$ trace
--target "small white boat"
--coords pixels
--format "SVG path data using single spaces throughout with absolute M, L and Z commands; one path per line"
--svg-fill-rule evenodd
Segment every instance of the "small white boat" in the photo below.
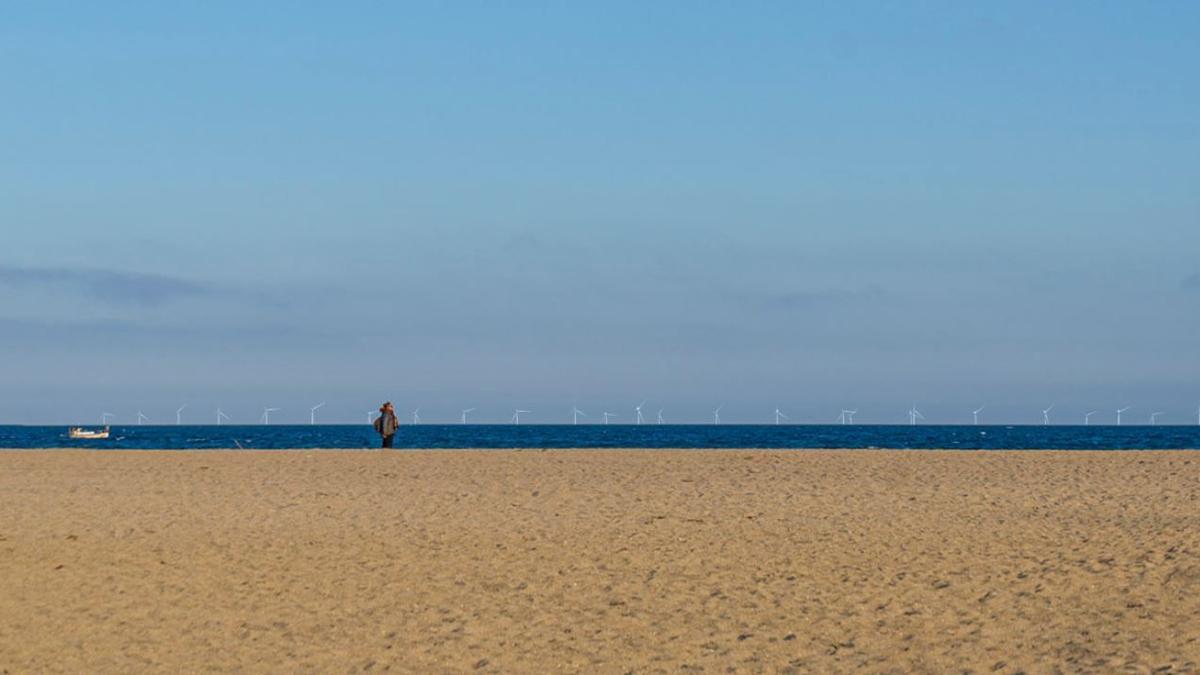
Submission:
M 88 440 L 107 439 L 110 437 L 110 430 L 107 426 L 100 430 L 85 429 L 80 427 L 73 427 L 69 429 L 69 437 L 72 439 L 84 439 Z

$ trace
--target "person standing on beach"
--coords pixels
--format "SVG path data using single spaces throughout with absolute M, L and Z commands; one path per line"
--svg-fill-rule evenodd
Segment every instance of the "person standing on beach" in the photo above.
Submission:
M 393 404 L 389 401 L 384 403 L 380 408 L 380 417 L 375 420 L 374 425 L 375 430 L 382 436 L 382 448 L 392 448 L 395 433 L 398 428 L 399 424 Z

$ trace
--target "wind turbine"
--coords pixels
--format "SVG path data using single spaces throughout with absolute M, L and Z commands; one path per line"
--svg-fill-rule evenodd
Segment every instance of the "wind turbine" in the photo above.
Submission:
M 1150 422 L 1149 422 L 1152 426 L 1157 424 L 1157 418 L 1165 413 L 1161 412 L 1153 412 L 1150 416 Z
M 469 408 L 461 411 L 461 424 L 466 425 L 467 423 L 467 417 L 469 413 L 475 411 L 477 408 Z
M 264 425 L 269 425 L 269 413 L 279 411 L 282 409 L 280 408 L 274 408 L 268 407 L 264 409 L 261 419 Z
M 1093 410 L 1085 413 L 1084 420 L 1084 426 L 1090 426 L 1090 417 L 1098 411 Z
M 1052 404 L 1049 408 L 1042 410 L 1043 416 L 1043 425 L 1049 425 L 1050 423 L 1049 414 L 1054 408 L 1056 404 Z
M 775 421 L 775 425 L 779 425 L 781 419 L 789 419 L 785 414 L 781 412 L 781 410 L 777 407 L 774 412 Z
M 108 426 L 108 421 L 107 421 L 110 416 L 115 418 L 115 414 L 105 412 L 101 414 L 102 421 L 102 425 Z
M 1131 406 L 1126 406 L 1126 407 L 1116 410 L 1116 425 L 1121 427 L 1121 417 L 1122 413 L 1129 410 Z
M 512 418 L 511 417 L 511 422 L 515 425 L 519 425 L 520 421 L 520 414 L 527 414 L 531 412 L 527 410 L 516 409 Z
M 219 407 L 216 412 L 216 423 L 219 427 L 222 423 L 222 419 L 228 421 L 230 420 L 229 416 L 224 413 Z
M 917 426 L 917 419 L 925 419 L 923 415 L 916 409 L 915 402 L 908 412 L 910 422 L 910 426 Z
M 714 425 L 720 425 L 720 417 L 719 413 L 723 407 L 723 404 L 717 407 L 713 412 Z
M 657 412 L 656 423 L 660 425 L 664 424 L 663 414 L 662 416 L 663 410 L 661 409 Z M 1200 413 L 1198 413 L 1198 424 L 1200 424 Z
M 640 404 L 635 407 L 636 419 L 635 423 L 638 425 L 642 424 L 644 420 L 642 410 L 646 402 L 644 399 Z
M 379 414 L 381 414 L 376 411 L 372 410 L 367 413 L 367 424 L 371 424 L 375 415 Z
M 984 410 L 984 406 L 980 407 L 972 412 L 973 416 L 973 424 L 977 426 L 979 424 L 978 419 L 978 414 Z
M 139 426 L 143 424 L 143 422 L 150 422 L 149 418 L 147 417 L 139 410 L 137 414 L 138 424 Z
M 315 412 L 327 404 L 324 402 L 312 407 L 310 410 L 310 425 L 316 425 L 315 416 Z
M 421 422 L 419 415 L 420 407 L 414 409 L 412 413 L 413 424 L 418 426 Z
M 853 424 L 853 415 L 857 413 L 857 410 L 852 410 L 842 409 L 840 415 L 838 419 L 841 425 Z
M 573 405 L 572 413 L 573 419 L 573 424 L 576 425 L 578 424 L 578 420 L 580 416 L 587 417 L 587 415 L 584 411 L 580 410 L 577 406 Z
M 616 417 L 617 415 L 607 412 L 602 413 L 603 419 L 603 424 L 608 425 L 610 417 Z
M 184 404 L 177 409 L 176 414 L 176 424 L 179 425 L 181 424 L 181 414 L 183 410 L 187 407 L 187 404 Z

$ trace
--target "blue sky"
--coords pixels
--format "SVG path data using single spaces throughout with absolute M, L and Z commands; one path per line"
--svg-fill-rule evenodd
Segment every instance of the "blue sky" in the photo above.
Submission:
M 799 421 L 830 421 L 841 407 L 858 407 L 859 421 L 900 422 L 914 400 L 932 421 L 958 421 L 980 404 L 1004 421 L 1033 422 L 1054 402 L 1066 420 L 1091 409 L 1165 410 L 1164 421 L 1193 422 L 1200 397 L 1200 117 L 1200 6 L 1189 2 L 835 3 L 327 3 L 166 3 L 45 3 L 9 4 L 0 17 L 0 229 L 0 422 L 87 422 L 106 409 L 131 422 L 138 409 L 161 421 L 186 401 L 198 420 L 218 405 L 250 422 L 266 404 L 285 408 L 272 419 L 299 422 L 313 403 L 328 400 L 327 419 L 356 421 L 385 397 L 436 421 L 479 406 L 480 421 L 508 419 L 514 406 L 535 410 L 530 421 L 564 420 L 571 406 L 628 412 L 643 399 L 675 421 L 703 420 L 721 403 L 726 421 L 766 421 L 777 404 Z

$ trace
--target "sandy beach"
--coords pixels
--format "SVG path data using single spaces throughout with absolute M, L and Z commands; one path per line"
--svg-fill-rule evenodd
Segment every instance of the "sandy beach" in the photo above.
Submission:
M 1200 454 L 1185 452 L 692 451 L 166 452 L 0 451 L 0 672 L 638 672 L 1194 672 L 1200 663 Z

